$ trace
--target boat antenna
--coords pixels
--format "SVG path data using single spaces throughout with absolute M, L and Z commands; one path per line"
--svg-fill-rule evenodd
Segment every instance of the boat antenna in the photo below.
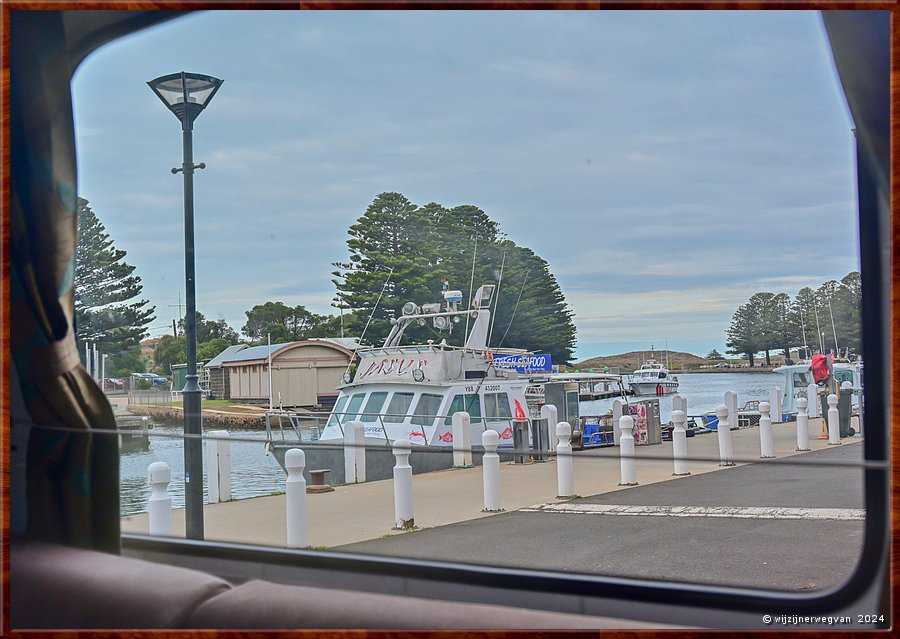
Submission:
M 380 293 L 372 310 L 362 333 L 358 341 L 357 347 L 353 350 L 354 356 L 361 345 L 365 334 L 382 298 L 384 292 L 391 278 L 394 268 L 391 267 Z M 344 373 L 349 372 L 354 359 L 352 356 Z
M 505 263 L 506 251 L 504 251 L 502 258 L 501 266 L 496 291 L 494 298 L 495 299 L 494 306 L 494 312 L 492 316 L 486 344 L 489 348 L 494 324 L 498 313 L 499 305 L 499 297 Z
M 801 329 L 803 334 L 802 339 L 804 350 L 804 352 L 807 348 L 806 339 L 805 324 L 803 316 L 802 301 L 798 304 L 801 322 Z
M 526 274 L 521 287 L 508 325 L 506 330 L 497 347 L 500 348 L 505 340 L 505 338 L 509 331 L 515 317 L 517 309 L 529 275 L 531 268 L 526 273 Z
M 819 338 L 820 346 L 820 353 L 824 354 L 824 344 L 817 311 L 817 307 L 818 303 L 814 297 L 814 304 L 813 306 L 816 320 L 817 332 L 817 337 Z
M 474 245 L 470 283 L 469 300 L 471 301 L 473 293 L 474 278 L 477 250 L 477 242 L 478 236 L 476 230 L 475 235 Z M 470 313 L 466 313 L 466 325 L 463 340 L 464 345 L 468 335 L 469 329 Z
M 833 334 L 835 342 L 835 350 L 838 357 L 840 352 L 837 338 L 835 325 L 833 315 L 831 301 L 829 298 L 828 302 L 832 325 L 833 330 Z

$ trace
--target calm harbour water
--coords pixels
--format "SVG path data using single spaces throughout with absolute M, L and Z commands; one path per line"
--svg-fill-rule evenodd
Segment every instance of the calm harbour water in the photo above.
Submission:
M 122 516 L 145 512 L 150 490 L 147 478 L 147 468 L 152 462 L 163 461 L 170 465 L 172 476 L 169 491 L 174 509 L 184 507 L 184 469 L 182 429 L 151 423 L 149 450 L 122 453 L 120 464 L 120 507 Z M 713 412 L 723 401 L 725 391 L 737 391 L 739 406 L 751 399 L 767 400 L 770 387 L 783 384 L 783 377 L 776 373 L 677 373 L 680 395 L 687 397 L 689 416 Z M 231 431 L 232 497 L 236 499 L 264 496 L 284 490 L 286 475 L 271 455 L 265 454 L 265 432 Z M 580 409 L 581 415 L 601 415 L 611 408 L 612 399 L 581 403 Z M 672 395 L 660 398 L 661 419 L 664 424 L 671 419 Z M 204 466 L 206 463 L 206 446 L 204 442 Z M 204 477 L 204 501 L 207 494 Z

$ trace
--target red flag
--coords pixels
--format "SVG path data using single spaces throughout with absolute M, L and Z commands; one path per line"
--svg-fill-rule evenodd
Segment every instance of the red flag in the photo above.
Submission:
M 812 357 L 811 371 L 812 370 L 814 380 L 817 384 L 826 381 L 830 376 L 829 365 L 828 360 L 824 354 L 817 354 Z

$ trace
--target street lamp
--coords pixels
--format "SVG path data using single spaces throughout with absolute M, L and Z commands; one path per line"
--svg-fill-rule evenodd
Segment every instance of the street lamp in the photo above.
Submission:
M 205 169 L 205 163 L 194 165 L 192 157 L 192 123 L 209 103 L 223 81 L 210 76 L 192 73 L 181 72 L 156 78 L 147 84 L 166 106 L 182 123 L 183 141 L 183 163 L 181 168 L 172 168 L 172 174 L 182 172 L 184 179 L 185 278 L 186 284 L 186 312 L 185 323 L 187 343 L 187 372 L 183 395 L 185 445 L 184 449 L 185 477 L 186 538 L 191 539 L 203 539 L 203 485 L 201 403 L 202 390 L 198 384 L 197 363 L 193 199 L 193 175 L 195 168 Z

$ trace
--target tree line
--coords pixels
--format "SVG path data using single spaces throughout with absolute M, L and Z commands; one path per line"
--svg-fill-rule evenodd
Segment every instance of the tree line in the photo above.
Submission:
M 772 351 L 783 351 L 785 358 L 790 358 L 790 349 L 806 347 L 810 353 L 817 352 L 843 354 L 861 352 L 861 278 L 859 272 L 851 272 L 840 280 L 829 280 L 814 290 L 809 287 L 802 288 L 793 298 L 786 293 L 758 292 L 736 310 L 726 333 L 727 353 L 745 356 L 753 367 L 757 353 L 764 353 L 766 365 L 771 365 L 770 355 Z
M 499 285 L 493 306 L 496 310 L 490 345 L 520 347 L 552 354 L 554 362 L 569 363 L 574 350 L 575 334 L 572 313 L 547 263 L 532 251 L 509 240 L 485 212 L 471 204 L 449 208 L 433 203 L 417 207 L 400 193 L 381 193 L 349 230 L 348 262 L 334 262 L 335 307 L 341 312 L 335 315 L 317 315 L 301 305 L 294 306 L 271 300 L 245 311 L 246 321 L 240 330 L 250 344 L 283 343 L 316 337 L 356 336 L 364 344 L 380 344 L 390 329 L 390 323 L 405 302 L 425 303 L 441 301 L 442 281 L 464 292 L 463 307 L 468 307 L 471 289 L 488 282 Z M 140 342 L 148 336 L 148 327 L 156 319 L 154 306 L 141 299 L 142 285 L 132 266 L 123 261 L 127 252 L 117 249 L 86 199 L 78 198 L 78 242 L 75 267 L 76 336 L 81 354 L 87 341 L 108 355 L 107 377 L 123 377 L 147 370 L 148 363 L 141 354 Z M 222 319 L 212 321 L 197 311 L 198 360 L 209 360 L 227 347 L 241 341 L 240 335 Z M 159 338 L 153 352 L 152 369 L 159 374 L 169 374 L 171 365 L 186 362 L 186 337 L 182 318 L 171 333 Z M 462 345 L 463 328 L 439 335 L 428 325 L 411 327 L 406 334 L 409 340 L 445 339 L 451 344 Z

